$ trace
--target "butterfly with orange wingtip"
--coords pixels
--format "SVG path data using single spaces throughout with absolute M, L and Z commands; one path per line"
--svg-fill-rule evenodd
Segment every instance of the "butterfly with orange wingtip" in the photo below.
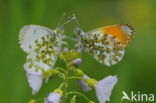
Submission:
M 117 25 L 112 25 L 98 28 L 90 31 L 88 32 L 83 32 L 80 28 L 76 28 L 75 31 L 75 32 L 77 35 L 78 43 L 77 45 L 83 48 L 98 61 L 103 64 L 108 65 L 106 66 L 111 66 L 118 63 L 122 58 L 124 56 L 125 48 L 130 42 L 132 38 L 133 32 L 134 32 L 131 26 L 123 24 L 115 24 Z

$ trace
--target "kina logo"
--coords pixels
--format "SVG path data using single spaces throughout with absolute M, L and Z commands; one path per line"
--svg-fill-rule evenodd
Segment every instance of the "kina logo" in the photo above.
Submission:
M 142 93 L 139 91 L 136 93 L 133 91 L 132 90 L 130 94 L 128 94 L 124 91 L 123 90 L 122 95 L 123 95 L 121 99 L 122 101 L 125 100 L 135 102 L 133 101 L 138 102 L 136 101 L 140 102 L 140 101 L 144 102 L 142 101 L 147 102 L 151 102 L 155 101 L 155 95 L 151 93 L 152 94 L 148 94 Z

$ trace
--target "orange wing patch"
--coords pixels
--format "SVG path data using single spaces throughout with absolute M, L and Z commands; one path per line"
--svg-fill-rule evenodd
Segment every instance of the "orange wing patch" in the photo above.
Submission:
M 127 45 L 127 37 L 124 33 L 120 27 L 120 25 L 113 25 L 111 26 L 105 27 L 102 29 L 102 33 L 115 36 L 121 43 L 125 45 L 126 43 Z

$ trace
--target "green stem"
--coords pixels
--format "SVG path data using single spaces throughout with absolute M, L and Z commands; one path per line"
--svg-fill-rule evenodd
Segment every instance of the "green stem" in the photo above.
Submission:
M 68 87 L 68 69 L 66 69 L 64 82 L 64 91 L 63 89 L 64 96 L 62 100 L 62 103 L 65 103 L 67 95 Z
M 72 76 L 72 77 L 67 78 L 70 79 L 78 79 L 83 80 L 83 78 L 79 77 Z
M 63 88 L 64 86 L 63 91 L 63 97 L 61 103 L 65 103 L 68 96 L 70 94 L 75 93 L 73 94 L 78 94 L 82 96 L 88 101 L 90 100 L 84 95 L 80 93 L 76 92 L 68 92 L 68 80 L 71 79 L 83 79 L 79 77 L 76 77 L 72 76 L 74 77 L 69 77 L 69 72 L 71 72 L 72 68 L 71 62 L 72 60 L 71 50 L 69 53 L 69 57 L 67 58 L 69 58 L 66 62 L 65 60 L 66 65 L 66 69 L 64 69 L 64 84 Z
M 62 68 L 55 68 L 55 70 L 58 70 L 64 73 L 67 72 Z
M 78 95 L 82 97 L 87 101 L 90 102 L 89 98 L 83 94 L 79 92 L 73 91 L 69 92 L 68 92 L 67 96 L 70 95 L 74 94 Z
M 65 83 L 61 83 L 58 89 L 62 89 L 63 87 L 64 85 L 65 87 Z

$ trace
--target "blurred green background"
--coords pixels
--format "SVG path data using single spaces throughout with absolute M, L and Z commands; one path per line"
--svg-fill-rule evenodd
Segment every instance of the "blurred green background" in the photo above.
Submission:
M 40 91 L 34 96 L 31 94 L 31 90 L 28 85 L 25 73 L 23 69 L 23 65 L 26 60 L 26 55 L 19 47 L 18 34 L 21 27 L 25 25 L 32 24 L 40 25 L 55 29 L 63 13 L 66 12 L 70 17 L 72 13 L 76 14 L 84 31 L 87 31 L 99 27 L 107 25 L 116 24 L 129 24 L 133 26 L 135 30 L 135 33 L 131 45 L 126 48 L 126 53 L 122 61 L 116 65 L 111 67 L 107 67 L 95 61 L 92 57 L 87 54 L 83 54 L 83 62 L 80 68 L 86 73 L 90 76 L 95 78 L 99 80 L 106 76 L 111 75 L 117 74 L 119 81 L 112 94 L 110 103 L 134 103 L 136 102 L 121 101 L 122 91 L 125 90 L 128 94 L 131 91 L 145 93 L 152 93 L 156 95 L 156 19 L 155 21 L 156 15 L 156 5 L 155 7 L 156 1 L 154 0 L 0 0 L 0 103 L 24 103 L 33 98 L 46 97 L 52 90 L 58 86 L 60 81 L 57 79 L 50 80 L 49 82 L 44 84 Z M 69 89 L 74 90 L 82 91 L 75 81 L 71 81 L 72 86 Z M 88 97 L 97 102 L 94 91 L 85 93 Z M 73 24 L 72 23 L 65 26 L 67 30 L 66 34 L 72 35 L 71 29 Z M 82 98 L 78 98 L 80 103 L 86 103 Z M 55 65 L 63 65 L 60 61 Z

